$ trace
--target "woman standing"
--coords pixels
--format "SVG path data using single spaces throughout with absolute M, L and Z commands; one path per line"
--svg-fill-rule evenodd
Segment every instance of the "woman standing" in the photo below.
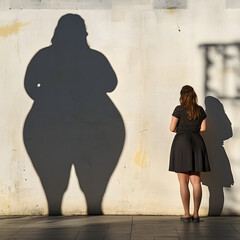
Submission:
M 203 139 L 199 133 L 206 131 L 206 114 L 202 107 L 197 104 L 197 96 L 193 88 L 188 85 L 182 87 L 180 94 L 180 104 L 175 109 L 172 115 L 170 130 L 177 133 L 174 138 L 171 149 L 169 171 L 173 171 L 177 173 L 180 185 L 180 192 L 184 210 L 184 216 L 180 219 L 185 222 L 190 222 L 190 218 L 195 222 L 199 222 L 199 217 L 198 213 L 202 196 L 202 191 L 200 179 L 200 172 L 206 172 L 210 170 L 206 148 Z M 190 194 L 188 185 L 189 183 L 189 179 L 193 187 L 194 210 L 192 218 L 189 211 Z

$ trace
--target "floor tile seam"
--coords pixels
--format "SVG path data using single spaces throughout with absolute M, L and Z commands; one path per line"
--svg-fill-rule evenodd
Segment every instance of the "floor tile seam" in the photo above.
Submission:
M 26 226 L 32 221 L 33 217 L 34 216 L 31 216 L 29 221 L 26 223 L 21 227 L 13 234 L 11 235 L 12 237 L 19 233 L 24 227 L 25 229 L 25 225 Z
M 132 235 L 133 223 L 133 216 L 130 218 L 132 218 L 131 221 L 131 226 L 130 231 L 129 240 L 131 240 Z
M 239 234 L 240 232 L 240 230 L 235 227 L 235 226 L 231 224 L 235 231 L 236 230 Z
M 74 239 L 74 240 L 78 240 L 77 239 L 81 231 L 79 230 L 76 235 Z

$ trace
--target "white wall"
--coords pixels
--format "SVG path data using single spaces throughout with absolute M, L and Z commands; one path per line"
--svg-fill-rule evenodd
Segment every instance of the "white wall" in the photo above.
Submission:
M 29 8 L 18 9 L 14 3 L 18 1 L 1 1 L 0 6 L 0 131 L 0 214 L 47 214 L 47 201 L 39 178 L 25 149 L 22 135 L 24 122 L 33 102 L 24 90 L 24 78 L 27 66 L 37 51 L 49 45 L 59 18 L 68 13 L 78 13 L 85 21 L 87 28 L 89 45 L 106 56 L 111 64 L 118 78 L 118 85 L 114 91 L 108 94 L 120 112 L 125 123 L 126 137 L 124 148 L 120 159 L 107 187 L 103 202 L 103 210 L 105 214 L 161 214 L 165 215 L 183 214 L 179 193 L 179 188 L 176 175 L 168 171 L 169 151 L 174 134 L 169 131 L 169 125 L 172 112 L 178 101 L 180 88 L 186 84 L 192 85 L 197 92 L 200 104 L 204 106 L 205 62 L 203 51 L 198 45 L 204 44 L 235 43 L 240 42 L 240 8 L 235 4 L 231 9 L 231 1 L 219 0 L 188 0 L 185 9 L 156 9 L 156 2 L 144 0 L 124 1 L 112 1 L 111 6 L 94 8 L 95 4 L 76 9 L 60 9 L 66 7 L 61 5 L 54 9 L 45 5 L 33 8 L 29 0 Z M 240 214 L 240 176 L 239 167 L 240 125 L 239 120 L 240 112 L 240 99 L 219 99 L 224 106 L 225 112 L 232 124 L 233 136 L 224 142 L 224 147 L 231 166 L 234 183 L 230 188 L 224 188 L 224 203 L 223 214 Z M 63 199 L 62 210 L 64 214 L 86 214 L 86 204 L 84 196 L 79 187 L 73 166 L 69 184 Z M 240 68 L 239 54 L 235 48 L 229 54 L 237 55 L 235 63 L 230 63 L 231 77 L 227 72 L 224 80 L 227 87 L 235 89 L 240 80 L 239 72 Z M 203 198 L 200 215 L 208 215 L 208 188 L 203 185 Z M 223 84 L 219 80 L 222 75 L 222 67 L 212 69 L 209 74 L 215 85 Z M 221 53 L 215 52 L 210 56 L 212 60 L 221 62 Z M 229 98 L 237 95 L 231 92 Z

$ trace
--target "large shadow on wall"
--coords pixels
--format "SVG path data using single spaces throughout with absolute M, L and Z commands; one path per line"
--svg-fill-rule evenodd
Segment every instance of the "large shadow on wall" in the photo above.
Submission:
M 206 98 L 205 101 L 206 106 L 208 127 L 207 132 L 203 134 L 207 147 L 212 171 L 208 173 L 203 173 L 202 176 L 203 184 L 207 185 L 210 193 L 209 206 L 209 215 L 221 215 L 224 203 L 224 192 L 223 190 L 225 187 L 230 188 L 234 181 L 229 160 L 224 148 L 224 142 L 233 136 L 232 126 L 230 121 L 224 110 L 222 102 L 231 103 L 232 110 L 234 111 L 239 108 L 240 90 L 240 42 L 220 43 L 208 43 L 199 45 L 202 51 L 204 60 L 204 89 Z
M 224 141 L 232 137 L 233 133 L 231 123 L 224 110 L 222 103 L 216 98 L 208 95 L 205 99 L 206 110 L 207 116 L 207 123 L 208 127 L 207 131 L 203 135 L 204 141 L 205 141 L 209 157 L 211 172 L 201 174 L 202 183 L 208 187 L 209 191 L 209 210 L 208 215 L 221 215 L 224 204 L 224 187 L 231 187 L 234 182 L 230 164 L 228 157 L 224 148 Z
M 28 66 L 25 78 L 25 90 L 34 101 L 33 105 L 26 119 L 23 132 L 25 146 L 44 189 L 48 203 L 49 215 L 61 215 L 61 206 L 63 195 L 67 188 L 70 174 L 71 166 L 74 165 L 81 190 L 85 194 L 88 214 L 102 214 L 102 200 L 109 180 L 117 164 L 122 151 L 125 139 L 125 127 L 121 116 L 116 107 L 106 93 L 114 90 L 117 85 L 117 78 L 113 69 L 105 56 L 89 47 L 86 39 L 87 33 L 84 21 L 79 15 L 68 14 L 61 17 L 56 27 L 51 46 L 42 49 L 33 57 Z

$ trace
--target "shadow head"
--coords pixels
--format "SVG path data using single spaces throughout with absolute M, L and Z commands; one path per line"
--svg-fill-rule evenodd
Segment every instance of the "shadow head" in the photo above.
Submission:
M 66 14 L 60 18 L 57 25 L 55 29 L 54 35 L 51 41 L 54 46 L 58 45 L 65 46 L 69 45 L 70 46 L 72 45 L 87 44 L 86 39 L 86 38 L 88 34 L 86 30 L 86 27 L 84 19 L 80 16 L 76 14 Z
M 213 129 L 215 133 L 214 135 L 223 141 L 228 139 L 232 137 L 233 136 L 232 125 L 232 124 L 225 112 L 224 107 L 220 100 L 212 96 L 207 96 L 205 99 L 206 112 L 207 114 L 208 129 L 213 131 Z

